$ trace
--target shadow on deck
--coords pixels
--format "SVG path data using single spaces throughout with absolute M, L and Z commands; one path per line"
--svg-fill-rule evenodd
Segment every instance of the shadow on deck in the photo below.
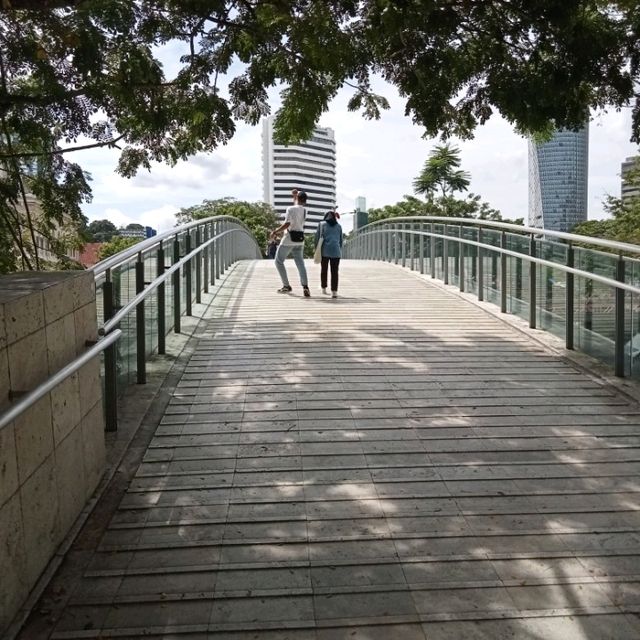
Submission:
M 227 280 L 228 302 L 209 310 L 188 362 L 179 363 L 163 390 L 169 401 L 159 420 L 155 420 L 146 452 L 136 440 L 141 460 L 117 477 L 106 519 L 92 518 L 24 629 L 21 638 L 201 638 L 426 640 L 483 638 L 623 640 L 640 637 L 640 484 L 640 410 L 637 403 L 452 292 L 389 264 L 346 261 L 342 268 L 341 298 L 332 301 L 313 290 L 313 298 L 274 294 L 278 284 L 272 262 L 242 263 Z M 309 269 L 312 282 L 318 280 L 315 265 Z

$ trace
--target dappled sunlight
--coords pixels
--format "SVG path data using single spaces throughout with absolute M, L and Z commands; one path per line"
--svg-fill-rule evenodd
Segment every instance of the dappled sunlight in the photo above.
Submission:
M 276 295 L 277 282 L 272 263 L 257 263 L 242 292 L 208 324 L 207 337 L 191 357 L 145 457 L 103 539 L 96 561 L 100 570 L 85 577 L 86 595 L 79 588 L 71 606 L 132 612 L 137 602 L 156 602 L 163 578 L 168 612 L 178 603 L 208 606 L 206 633 L 249 634 L 259 640 L 290 634 L 295 639 L 429 640 L 514 638 L 518 640 L 603 640 L 610 629 L 622 630 L 619 640 L 640 637 L 624 615 L 640 603 L 640 480 L 640 412 L 636 405 L 478 308 L 389 264 L 345 262 L 343 294 L 336 305 L 296 295 Z M 181 634 L 189 630 L 182 611 L 172 618 Z

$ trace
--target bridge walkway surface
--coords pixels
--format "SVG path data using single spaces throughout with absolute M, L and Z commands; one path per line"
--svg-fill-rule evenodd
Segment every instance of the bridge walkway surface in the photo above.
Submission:
M 539 639 L 636 639 L 640 637 L 640 408 L 634 399 L 452 290 L 394 265 L 377 262 L 343 262 L 340 299 L 320 295 L 317 266 L 309 265 L 313 298 L 303 299 L 299 285 L 292 295 L 280 295 L 273 262 L 240 262 L 227 277 L 223 295 L 201 323 L 194 350 L 174 376 L 167 403 L 139 466 L 116 502 L 103 531 L 80 535 L 75 553 L 87 561 L 72 585 L 53 587 L 22 632 L 22 638 L 139 638 L 344 640 Z M 66 604 L 47 631 L 43 619 L 57 594 Z M 93 536 L 99 542 L 93 550 L 85 542 Z

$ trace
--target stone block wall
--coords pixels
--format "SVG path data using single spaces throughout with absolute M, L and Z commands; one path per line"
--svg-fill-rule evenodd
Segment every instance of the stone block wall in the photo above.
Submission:
M 18 611 L 94 491 L 104 471 L 105 461 L 104 424 L 99 358 L 95 358 L 6 427 L 0 429 L 0 635 Z M 90 272 L 56 272 L 52 273 L 23 273 L 0 277 L 0 414 L 10 407 L 12 400 L 34 388 L 86 350 L 86 342 L 97 340 L 94 278 Z

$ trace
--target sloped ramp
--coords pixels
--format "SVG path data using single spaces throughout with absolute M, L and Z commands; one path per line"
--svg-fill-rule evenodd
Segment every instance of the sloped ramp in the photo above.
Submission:
M 213 312 L 139 468 L 55 629 L 52 638 L 191 638 L 323 640 L 560 639 L 639 639 L 640 575 L 640 411 L 637 404 L 589 376 L 484 311 L 398 267 L 380 263 L 343 263 L 340 299 L 327 299 L 314 286 L 312 299 L 278 294 L 273 262 L 245 263 L 227 280 L 229 303 Z M 312 282 L 318 281 L 317 267 L 310 265 Z

